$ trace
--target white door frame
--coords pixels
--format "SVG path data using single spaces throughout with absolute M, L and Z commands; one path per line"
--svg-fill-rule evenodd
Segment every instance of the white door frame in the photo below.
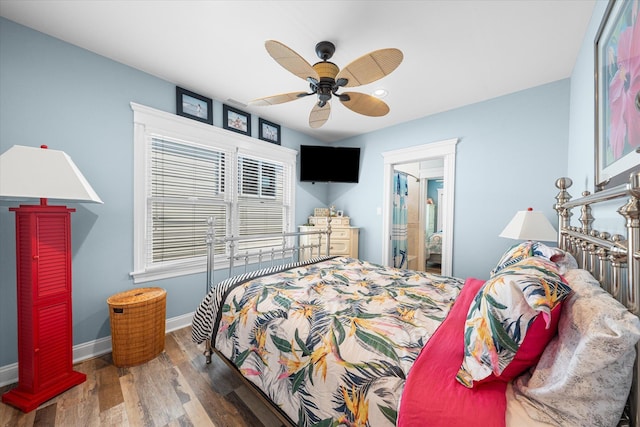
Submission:
M 437 206 L 443 206 L 443 200 L 445 197 L 445 193 L 443 188 L 439 188 L 438 190 L 437 188 Z M 440 231 L 440 226 L 442 222 L 443 216 L 443 212 L 442 210 L 438 208 L 436 218 L 436 230 L 434 231 Z
M 453 235 L 455 172 L 455 163 L 456 145 L 460 139 L 451 139 L 382 153 L 384 165 L 383 200 L 382 219 L 383 235 L 382 248 L 382 263 L 388 266 L 392 265 L 391 260 L 391 237 L 393 198 L 392 191 L 394 164 L 413 163 L 432 158 L 443 158 L 444 162 L 443 172 L 444 188 L 443 225 L 442 262 L 441 266 L 443 275 L 452 275 Z

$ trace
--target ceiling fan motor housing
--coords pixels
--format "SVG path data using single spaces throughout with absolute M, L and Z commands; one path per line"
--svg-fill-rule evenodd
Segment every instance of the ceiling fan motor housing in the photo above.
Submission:
M 338 74 L 339 70 L 338 66 L 331 62 L 323 61 L 324 62 L 319 62 L 313 65 L 313 68 L 317 73 L 321 80 L 324 78 L 329 78 L 334 81 L 337 74 Z
M 322 41 L 317 43 L 315 49 L 317 56 L 324 61 L 326 61 L 332 57 L 335 52 L 335 46 L 332 42 L 326 41 Z
M 316 89 L 319 101 L 323 105 L 331 99 L 332 95 L 337 89 L 335 78 L 339 71 L 339 68 L 333 63 L 324 61 L 313 64 L 313 68 L 317 73 L 320 78 Z

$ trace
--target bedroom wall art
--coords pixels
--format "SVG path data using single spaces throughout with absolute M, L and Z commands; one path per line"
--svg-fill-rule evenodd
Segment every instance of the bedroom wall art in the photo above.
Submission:
M 281 130 L 280 125 L 271 122 L 261 118 L 259 118 L 259 139 L 279 145 L 281 145 Z
M 212 99 L 200 95 L 180 87 L 176 87 L 176 114 L 185 117 L 212 125 L 213 125 L 213 112 Z
M 251 136 L 251 115 L 243 111 L 236 109 L 225 104 L 223 104 L 223 128 L 229 130 L 249 136 Z
M 637 2 L 618 0 L 610 0 L 595 40 L 595 73 L 596 77 L 595 108 L 595 190 L 598 191 L 628 182 L 630 172 L 640 166 L 640 90 L 640 21 L 638 17 Z

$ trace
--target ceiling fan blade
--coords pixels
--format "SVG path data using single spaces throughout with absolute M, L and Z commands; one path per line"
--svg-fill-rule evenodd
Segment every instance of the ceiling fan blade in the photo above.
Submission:
M 249 101 L 249 105 L 258 106 L 266 106 L 278 104 L 293 101 L 302 97 L 313 94 L 312 93 L 302 92 L 290 92 L 256 99 Z
M 339 98 L 346 107 L 355 112 L 364 115 L 374 117 L 378 117 L 386 115 L 390 110 L 387 104 L 378 98 L 358 92 L 346 92 Z M 347 98 L 343 95 L 348 95 L 349 100 L 343 100 L 343 98 Z
M 319 81 L 318 74 L 307 61 L 294 51 L 285 45 L 275 40 L 267 40 L 265 44 L 266 49 L 272 58 L 284 68 L 295 75 L 305 80 L 310 77 L 312 77 Z
M 322 108 L 316 103 L 311 111 L 309 118 L 309 126 L 314 129 L 321 127 L 329 118 L 331 110 L 329 101 Z
M 391 73 L 399 66 L 403 59 L 403 54 L 399 49 L 391 48 L 373 51 L 355 60 L 342 69 L 336 77 L 336 81 L 342 78 L 349 80 L 345 87 L 353 87 L 370 83 L 375 81 Z

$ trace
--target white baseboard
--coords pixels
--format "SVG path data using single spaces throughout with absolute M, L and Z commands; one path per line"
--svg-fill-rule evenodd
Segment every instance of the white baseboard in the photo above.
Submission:
M 167 319 L 166 326 L 166 332 L 171 332 L 191 325 L 194 315 L 194 311 L 183 315 L 171 318 L 172 319 Z
M 111 337 L 107 337 L 80 344 L 73 347 L 73 364 L 92 358 L 108 353 L 112 351 Z M 6 366 L 0 366 L 0 387 L 18 382 L 18 363 L 14 363 Z M 167 318 L 165 329 L 166 333 L 189 326 L 191 324 L 194 312 L 168 319 Z

